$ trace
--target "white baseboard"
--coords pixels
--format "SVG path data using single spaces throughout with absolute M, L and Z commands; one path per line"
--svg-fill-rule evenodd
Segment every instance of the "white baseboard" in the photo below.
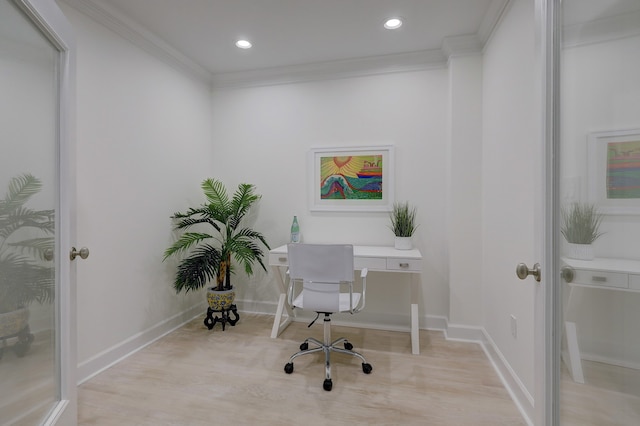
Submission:
M 533 426 L 534 412 L 534 399 L 495 344 L 493 340 L 483 328 L 483 339 L 482 346 L 487 356 L 511 397 L 527 424 Z
M 182 312 L 171 317 L 137 334 L 132 336 L 124 341 L 105 350 L 91 358 L 78 364 L 77 372 L 78 384 L 83 383 L 116 363 L 182 326 L 196 317 L 206 312 L 206 302 L 203 301 Z
M 608 364 L 626 368 L 640 370 L 640 363 L 633 361 L 623 360 L 606 356 L 596 355 L 598 354 L 587 353 L 581 352 L 581 359 L 588 361 L 590 361 Z

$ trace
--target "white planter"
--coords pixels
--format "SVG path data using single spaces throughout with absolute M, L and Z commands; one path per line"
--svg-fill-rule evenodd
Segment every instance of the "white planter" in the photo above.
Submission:
M 411 237 L 395 237 L 395 244 L 394 242 L 395 249 L 402 250 L 409 250 L 413 248 L 412 239 Z
M 594 252 L 592 244 L 582 244 L 568 243 L 567 257 L 579 260 L 594 260 Z

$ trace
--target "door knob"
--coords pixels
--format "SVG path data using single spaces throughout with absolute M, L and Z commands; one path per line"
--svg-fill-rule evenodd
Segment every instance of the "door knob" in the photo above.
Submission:
M 518 277 L 522 280 L 526 279 L 530 274 L 534 277 L 537 282 L 541 282 L 541 267 L 539 263 L 534 264 L 533 268 L 529 269 L 524 263 L 519 263 L 516 268 L 516 273 Z
M 43 253 L 43 256 L 45 260 L 49 261 L 53 260 L 54 256 L 54 252 L 53 249 L 47 248 L 49 249 L 45 249 Z
M 561 277 L 565 282 L 570 283 L 572 282 L 575 276 L 575 271 L 572 267 L 568 266 L 563 266 L 561 269 Z
M 70 254 L 70 260 L 74 261 L 76 257 L 79 256 L 83 259 L 86 259 L 89 255 L 89 249 L 86 247 L 82 247 L 78 252 L 75 247 L 72 247 Z

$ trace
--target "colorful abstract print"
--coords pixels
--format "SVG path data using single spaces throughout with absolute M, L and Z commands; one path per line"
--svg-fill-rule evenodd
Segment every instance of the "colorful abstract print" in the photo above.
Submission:
M 381 200 L 383 196 L 382 188 L 383 172 L 382 155 L 362 155 L 360 156 L 329 156 L 320 158 L 320 191 L 321 199 L 371 200 Z
M 640 198 L 640 141 L 632 141 L 628 142 L 622 142 L 608 143 L 607 150 L 607 154 L 606 191 L 608 199 L 631 199 Z

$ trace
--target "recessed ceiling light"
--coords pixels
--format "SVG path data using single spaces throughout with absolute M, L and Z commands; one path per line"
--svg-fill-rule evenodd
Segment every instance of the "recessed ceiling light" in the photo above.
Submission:
M 243 39 L 236 41 L 236 46 L 239 48 L 244 49 L 248 49 L 252 47 L 252 43 L 247 40 L 241 40 Z
M 390 18 L 384 23 L 384 27 L 387 29 L 397 29 L 401 27 L 403 23 L 401 19 L 399 18 Z

